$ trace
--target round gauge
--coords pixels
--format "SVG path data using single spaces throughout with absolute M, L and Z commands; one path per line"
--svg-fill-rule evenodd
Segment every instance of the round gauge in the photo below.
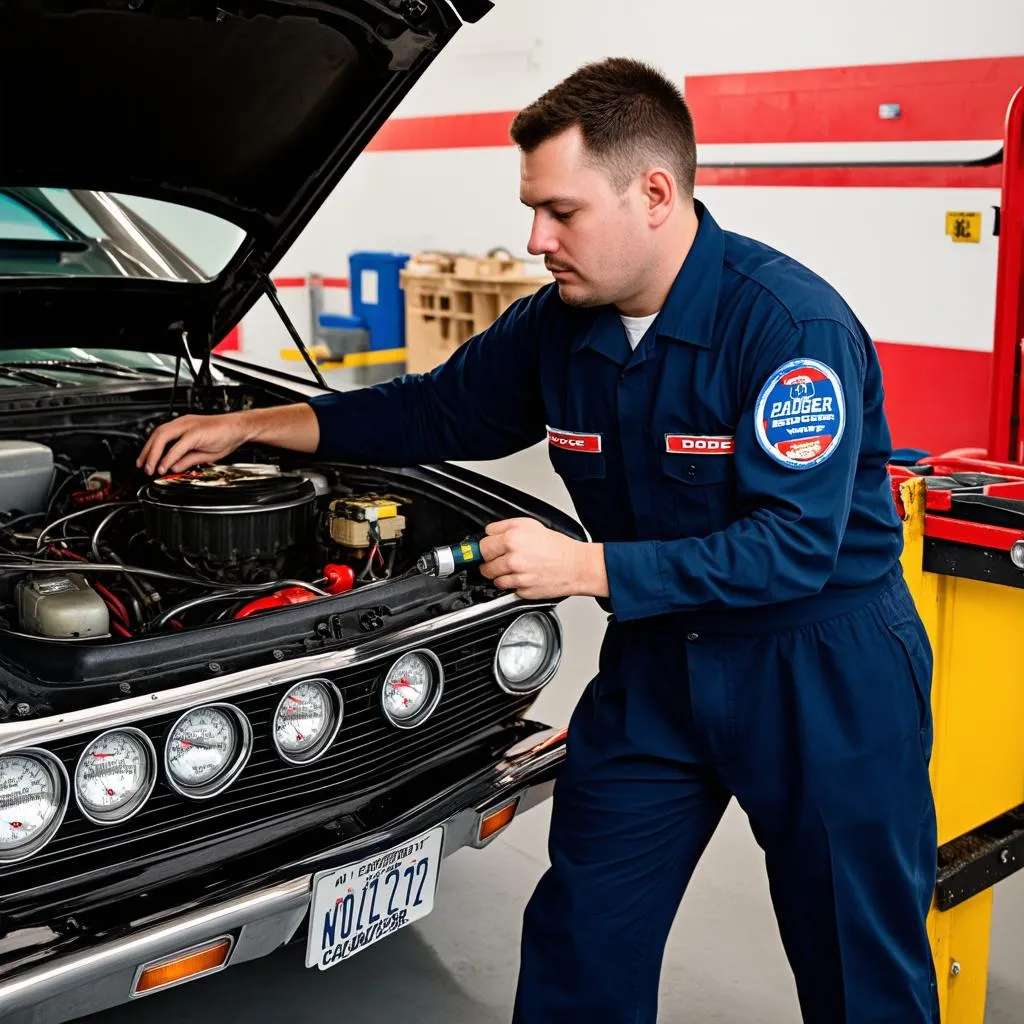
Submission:
M 91 742 L 82 753 L 75 772 L 74 785 L 76 800 L 84 816 L 96 824 L 108 824 L 124 821 L 141 809 L 151 793 L 156 781 L 156 756 L 152 743 L 144 733 L 134 728 L 109 730 Z
M 252 730 L 247 718 L 235 707 L 225 704 L 213 704 L 192 709 L 180 717 L 171 729 L 165 746 L 165 763 L 169 785 L 183 795 L 198 799 L 212 796 L 226 788 L 244 767 L 252 748 Z
M 50 840 L 62 821 L 67 807 L 69 792 L 67 773 L 59 760 L 47 751 L 32 748 L 0 757 L 0 863 L 12 863 L 32 856 Z
M 550 680 L 556 671 L 561 652 L 561 642 L 557 621 L 552 616 L 539 612 L 527 612 L 514 620 L 502 636 L 495 656 L 495 673 L 500 686 L 510 693 L 521 694 L 538 689 Z
M 384 714 L 392 724 L 400 728 L 412 728 L 422 724 L 436 708 L 441 696 L 443 685 L 443 673 L 440 662 L 434 654 L 424 649 L 405 654 L 394 663 L 385 677 L 381 697 Z
M 342 720 L 342 698 L 336 687 L 325 678 L 302 681 L 289 689 L 278 706 L 274 721 L 274 744 L 281 758 L 292 764 L 304 764 L 315 760 L 326 750 L 336 735 Z

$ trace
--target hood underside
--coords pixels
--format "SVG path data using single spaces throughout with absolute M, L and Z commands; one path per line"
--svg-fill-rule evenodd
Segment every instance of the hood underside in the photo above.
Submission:
M 66 302 L 57 320 L 78 320 L 78 314 L 110 309 L 105 328 L 124 336 L 111 342 L 135 348 L 129 336 L 162 328 L 174 334 L 182 322 L 199 344 L 218 341 L 258 298 L 262 275 L 268 274 L 351 164 L 461 23 L 457 11 L 473 19 L 487 6 L 478 0 L 298 0 L 213 3 L 173 0 L 0 0 L 0 187 L 46 187 L 102 190 L 168 201 L 202 210 L 237 224 L 248 237 L 217 278 L 205 283 L 152 284 L 152 312 L 143 299 L 149 288 L 136 281 L 85 279 L 63 281 L 43 276 L 0 277 L 0 315 L 4 316 L 3 345 L 43 342 L 35 316 Z M 179 344 L 176 337 L 163 345 L 150 336 L 151 351 Z

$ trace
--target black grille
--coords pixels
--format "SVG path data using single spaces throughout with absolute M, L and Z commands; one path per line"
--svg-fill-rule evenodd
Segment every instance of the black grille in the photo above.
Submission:
M 389 785 L 398 785 L 426 761 L 432 761 L 517 716 L 533 702 L 532 696 L 512 696 L 500 690 L 493 676 L 493 661 L 498 640 L 508 622 L 506 618 L 421 644 L 437 655 L 444 669 L 444 692 L 435 712 L 422 726 L 412 730 L 397 730 L 386 720 L 380 707 L 380 687 L 392 658 L 327 676 L 340 688 L 344 701 L 343 723 L 328 752 L 310 766 L 293 766 L 278 757 L 271 739 L 272 715 L 290 683 L 252 695 L 228 699 L 248 717 L 253 729 L 253 749 L 247 765 L 228 790 L 206 801 L 187 800 L 166 785 L 162 770 L 163 744 L 177 712 L 137 724 L 154 742 L 159 765 L 157 786 L 143 810 L 122 825 L 97 826 L 83 817 L 72 796 L 64 822 L 55 837 L 36 858 L 3 868 L 0 894 L 4 895 L 73 877 L 84 869 L 122 868 L 134 860 L 181 851 L 191 845 L 252 828 L 286 814 L 334 800 L 349 802 Z M 96 733 L 48 747 L 62 760 L 72 780 L 79 755 Z

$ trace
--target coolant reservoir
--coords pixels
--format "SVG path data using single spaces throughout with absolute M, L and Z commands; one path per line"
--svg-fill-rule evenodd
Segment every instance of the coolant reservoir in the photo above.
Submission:
M 68 573 L 35 578 L 23 581 L 16 587 L 20 629 L 24 632 L 54 639 L 76 639 L 108 635 L 110 630 L 109 613 L 106 603 L 89 585 L 81 574 Z

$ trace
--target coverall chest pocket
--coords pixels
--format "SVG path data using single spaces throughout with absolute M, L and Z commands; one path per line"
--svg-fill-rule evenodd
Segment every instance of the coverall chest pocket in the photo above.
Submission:
M 607 488 L 605 455 L 600 452 L 584 452 L 560 449 L 549 445 L 549 456 L 552 466 L 564 483 L 582 524 L 593 536 L 602 538 L 615 535 L 615 519 Z
M 549 457 L 554 469 L 568 484 L 573 481 L 602 480 L 606 477 L 605 455 L 600 452 L 586 452 L 560 448 L 549 445 Z
M 662 478 L 665 489 L 664 515 L 668 526 L 675 529 L 677 536 L 702 536 L 725 528 L 732 519 L 734 480 L 734 457 L 730 455 L 690 454 L 663 452 L 661 456 Z

